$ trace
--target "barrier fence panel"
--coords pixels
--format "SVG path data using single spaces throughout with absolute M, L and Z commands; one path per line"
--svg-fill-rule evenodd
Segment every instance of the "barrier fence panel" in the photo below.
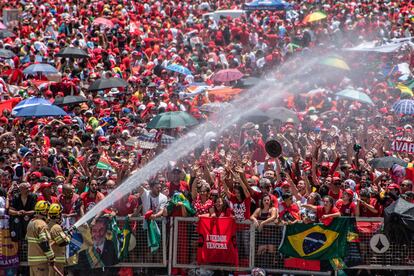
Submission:
M 129 252 L 127 259 L 116 265 L 118 267 L 167 267 L 167 226 L 166 219 L 156 219 L 157 224 L 160 230 L 161 234 L 160 248 L 152 254 L 148 246 L 147 239 L 147 232 L 143 228 L 144 219 L 141 217 L 139 218 L 131 218 L 130 223 L 133 234 L 136 240 L 136 245 L 134 249 Z M 120 229 L 122 229 L 124 222 L 124 218 L 118 218 L 118 224 Z
M 174 220 L 173 243 L 173 262 L 172 267 L 177 268 L 184 268 L 193 269 L 201 267 L 197 263 L 197 259 L 198 235 L 196 229 L 198 218 L 188 218 L 176 217 Z M 240 271 L 248 271 L 253 268 L 252 264 L 251 253 L 252 249 L 251 244 L 251 233 L 253 233 L 253 227 L 249 221 L 244 223 L 238 223 L 236 235 L 237 243 L 239 250 L 239 267 L 232 266 L 214 265 L 202 265 L 203 268 L 215 270 Z
M 144 219 L 142 218 L 131 218 L 130 223 L 131 229 L 136 241 L 136 245 L 134 249 L 130 251 L 126 259 L 116 265 L 118 267 L 138 267 L 142 268 L 147 267 L 167 267 L 167 252 L 168 248 L 167 243 L 167 226 L 166 219 L 161 218 L 156 220 L 161 233 L 160 248 L 155 252 L 151 254 L 147 241 L 147 235 L 146 230 L 143 229 L 143 225 Z M 23 240 L 19 242 L 19 254 L 20 266 L 27 266 L 27 242 Z M 117 220 L 119 228 L 122 229 L 124 224 L 125 218 L 119 217 Z

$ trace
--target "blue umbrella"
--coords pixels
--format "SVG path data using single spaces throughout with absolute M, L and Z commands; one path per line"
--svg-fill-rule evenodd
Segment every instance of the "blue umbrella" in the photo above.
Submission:
M 395 103 L 394 104 L 392 107 L 393 111 L 398 114 L 410 115 L 414 114 L 414 100 L 404 99 L 405 100 L 400 100 Z
M 186 75 L 192 75 L 191 71 L 187 68 L 183 66 L 176 64 L 171 64 L 167 66 L 166 69 Z
M 51 102 L 43 98 L 35 97 L 31 97 L 21 101 L 14 107 L 12 111 L 12 115 L 14 115 L 20 110 L 23 108 L 29 107 L 30 106 L 34 106 L 42 104 L 43 105 L 51 105 Z
M 15 116 L 18 117 L 53 117 L 64 116 L 68 115 L 64 110 L 57 106 L 48 104 L 48 105 L 43 104 L 39 104 L 39 105 L 30 106 L 20 109 Z
M 244 10 L 285 10 L 291 8 L 290 4 L 285 2 L 286 1 L 278 0 L 253 0 L 252 2 L 244 4 Z
M 58 70 L 54 67 L 48 64 L 43 63 L 39 63 L 37 64 L 33 64 L 24 69 L 23 72 L 26 75 L 33 75 L 37 73 L 50 74 L 54 74 L 58 73 Z
M 370 105 L 374 105 L 374 104 L 370 97 L 366 94 L 360 91 L 351 89 L 346 89 L 337 93 L 338 98 L 342 98 L 354 101 L 359 101 L 357 102 L 365 103 Z

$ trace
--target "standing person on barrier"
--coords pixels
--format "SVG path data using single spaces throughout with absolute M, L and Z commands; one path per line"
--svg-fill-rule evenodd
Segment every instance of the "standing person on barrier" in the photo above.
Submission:
M 63 209 L 61 205 L 56 203 L 52 204 L 51 203 L 48 213 L 50 219 L 48 224 L 50 231 L 51 240 L 50 244 L 53 251 L 55 255 L 55 261 L 56 267 L 59 272 L 63 274 L 64 272 L 64 268 L 66 261 L 65 257 L 66 245 L 70 243 L 70 238 L 63 230 L 61 226 L 62 220 L 62 213 Z M 59 275 L 53 271 L 49 271 L 49 276 L 54 275 Z
M 49 272 L 53 272 L 54 260 L 55 256 L 53 251 L 50 246 L 49 242 L 51 237 L 46 220 L 49 208 L 49 203 L 43 200 L 36 202 L 35 209 L 35 217 L 28 223 L 26 238 L 28 242 L 28 262 L 30 269 L 30 276 L 42 276 L 49 275 Z

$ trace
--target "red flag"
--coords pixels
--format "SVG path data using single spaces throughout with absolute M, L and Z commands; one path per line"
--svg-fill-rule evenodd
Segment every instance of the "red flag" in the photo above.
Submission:
M 0 103 L 0 114 L 4 111 L 2 110 L 9 109 L 7 110 L 12 111 L 14 101 L 12 100 L 14 99 L 9 99 L 11 100 L 7 100 Z
M 238 253 L 236 245 L 236 224 L 234 218 L 220 218 L 200 217 L 198 222 L 197 231 L 199 235 L 197 254 L 197 260 L 198 264 L 214 264 L 221 263 L 232 264 L 236 266 L 238 265 Z

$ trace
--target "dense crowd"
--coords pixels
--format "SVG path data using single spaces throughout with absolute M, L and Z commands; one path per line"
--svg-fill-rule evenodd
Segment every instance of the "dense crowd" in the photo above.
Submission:
M 16 56 L 0 60 L 1 101 L 15 99 L 13 107 L 21 100 L 30 96 L 42 97 L 52 102 L 64 96 L 73 95 L 85 96 L 88 102 L 63 106 L 68 117 L 15 117 L 10 108 L 3 108 L 0 124 L 0 205 L 1 225 L 9 224 L 12 238 L 17 241 L 24 239 L 27 225 L 33 215 L 36 202 L 42 200 L 63 205 L 63 218 L 71 225 L 131 175 L 139 170 L 167 146 L 159 143 L 154 149 L 126 142 L 142 134 L 171 135 L 177 139 L 192 129 L 182 128 L 160 131 L 146 128 L 153 117 L 164 112 L 185 111 L 200 121 L 214 121 L 214 115 L 199 108 L 205 104 L 224 101 L 204 93 L 185 98 L 186 88 L 197 83 L 208 85 L 222 85 L 211 80 L 211 75 L 222 69 L 237 69 L 248 77 L 283 78 L 285 72 L 273 73 L 283 64 L 306 53 L 320 54 L 370 41 L 380 44 L 394 38 L 412 37 L 413 30 L 411 18 L 413 4 L 408 1 L 290 1 L 293 7 L 288 11 L 253 11 L 236 18 L 223 17 L 218 20 L 203 18 L 203 14 L 220 9 L 243 8 L 241 1 L 80 1 L 41 0 L 37 1 L 2 1 L 0 9 L 20 9 L 19 21 L 10 22 L 9 28 L 16 36 L 0 39 L 0 50 L 11 50 Z M 180 204 L 167 210 L 169 199 L 178 192 L 183 194 L 195 210 L 195 216 L 233 216 L 237 221 L 252 220 L 259 230 L 271 223 L 290 224 L 302 221 L 328 223 L 336 216 L 381 217 L 384 209 L 400 197 L 414 203 L 413 175 L 409 168 L 397 164 L 384 168 L 371 167 L 372 158 L 395 156 L 410 164 L 413 155 L 391 151 L 391 145 L 395 137 L 412 137 L 412 115 L 401 116 L 392 110 L 393 103 L 400 99 L 410 99 L 413 94 L 396 87 L 402 75 L 388 69 L 404 63 L 411 69 L 413 58 L 409 47 L 390 53 L 344 53 L 351 71 L 337 71 L 331 79 L 322 77 L 311 87 L 305 83 L 299 84 L 283 102 L 284 107 L 294 112 L 296 117 L 283 120 L 259 121 L 244 121 L 220 134 L 210 133 L 202 148 L 198 148 L 189 156 L 176 162 L 130 194 L 121 198 L 103 212 L 108 216 L 142 216 L 152 209 L 151 219 L 167 216 L 188 216 L 187 208 Z M 45 74 L 24 75 L 23 70 L 33 63 L 50 63 L 61 73 L 61 79 L 50 81 Z M 357 101 L 336 99 L 334 93 L 349 87 L 367 93 L 375 103 L 371 106 Z M 88 86 L 98 78 L 121 77 L 129 83 L 127 87 L 89 91 Z M 60 58 L 55 55 L 69 45 L 84 50 L 90 58 Z M 266 153 L 265 142 L 271 138 L 278 140 L 283 149 L 281 158 L 272 158 Z M 312 23 L 304 23 L 304 17 L 314 11 L 324 11 L 328 18 Z M 192 74 L 183 74 L 166 69 L 170 64 L 177 64 L 189 69 Z M 112 170 L 98 169 L 96 165 L 103 157 L 110 163 Z M 98 16 L 111 21 L 104 24 L 93 23 Z M 240 84 L 241 80 L 225 84 L 229 86 Z M 405 80 L 410 81 L 412 76 L 409 70 Z

